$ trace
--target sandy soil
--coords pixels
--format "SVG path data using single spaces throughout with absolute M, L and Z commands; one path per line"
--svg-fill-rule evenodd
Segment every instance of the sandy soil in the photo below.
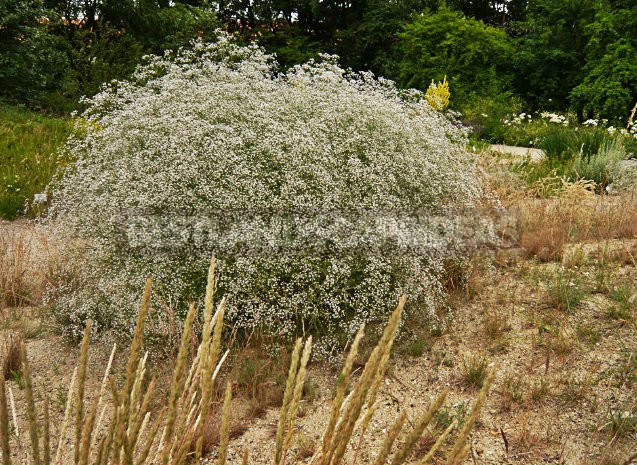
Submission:
M 538 162 L 542 160 L 545 156 L 544 151 L 540 149 L 523 147 L 515 146 L 510 146 L 502 144 L 492 144 L 489 149 L 493 152 L 505 155 L 512 155 L 520 159 L 527 157 L 530 157 L 531 161 Z
M 420 357 L 401 355 L 398 346 L 381 392 L 378 410 L 361 445 L 357 463 L 371 463 L 388 427 L 402 410 L 407 410 L 411 422 L 447 386 L 452 388 L 444 412 L 460 416 L 469 410 L 477 391 L 465 382 L 465 364 L 484 358 L 489 366 L 499 364 L 498 376 L 472 439 L 472 455 L 466 464 L 557 464 L 580 465 L 602 463 L 605 457 L 617 457 L 619 464 L 637 448 L 636 431 L 613 438 L 608 427 L 613 416 L 635 416 L 637 335 L 634 322 L 608 317 L 609 310 L 614 304 L 606 295 L 589 292 L 571 314 L 556 310 L 547 303 L 546 277 L 555 271 L 555 264 L 541 264 L 524 258 L 514 246 L 497 252 L 495 261 L 475 279 L 476 296 L 471 299 L 459 296 L 452 301 L 453 313 L 447 333 L 427 341 L 430 346 Z M 51 399 L 54 438 L 64 411 L 64 395 L 78 357 L 78 348 L 47 329 L 28 340 L 27 346 L 40 407 L 45 395 Z M 330 400 L 336 372 L 327 366 L 311 365 L 310 376 L 318 383 L 318 394 L 312 402 L 303 401 L 303 416 L 297 422 L 297 432 L 288 463 L 304 462 L 296 456 L 302 449 L 318 441 L 329 414 Z M 253 420 L 244 434 L 231 442 L 228 463 L 240 463 L 244 448 L 249 451 L 251 464 L 271 464 L 278 409 L 270 408 L 263 417 Z M 110 351 L 110 343 L 103 341 L 92 346 L 86 399 L 92 399 L 99 387 Z M 573 274 L 589 286 L 596 274 L 595 256 L 602 244 L 586 244 L 585 251 L 588 258 Z M 614 262 L 606 272 L 612 281 L 627 283 L 635 291 L 637 275 L 634 265 Z M 16 379 L 7 383 L 16 398 L 20 435 L 27 436 L 22 392 Z M 494 314 L 506 323 L 500 335 L 489 336 L 486 329 L 488 315 Z M 505 387 L 507 378 L 520 392 L 520 398 L 507 405 Z M 127 351 L 119 350 L 114 368 L 115 376 L 121 375 Z M 617 247 L 637 251 L 637 240 L 610 241 Z M 26 322 L 39 319 L 38 309 L 20 309 Z M 238 410 L 246 400 L 240 397 L 235 400 Z M 352 463 L 351 451 L 343 463 Z M 5 309 L 2 314 L 3 321 L 11 310 Z M 542 395 L 539 386 L 547 386 Z M 637 305 L 633 298 L 633 312 Z

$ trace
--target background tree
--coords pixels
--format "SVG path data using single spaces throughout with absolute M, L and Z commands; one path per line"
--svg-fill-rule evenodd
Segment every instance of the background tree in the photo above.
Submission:
M 63 113 L 77 107 L 78 97 L 96 93 L 103 82 L 126 77 L 141 63 L 143 55 L 186 46 L 195 37 L 214 42 L 218 27 L 234 34 L 244 43 L 255 42 L 276 56 L 282 70 L 325 53 L 338 54 L 341 66 L 358 71 L 369 71 L 396 81 L 401 86 L 425 90 L 431 81 L 448 77 L 452 93 L 451 105 L 471 118 L 477 114 L 497 115 L 497 124 L 516 102 L 525 110 L 576 111 L 580 117 L 598 115 L 611 119 L 625 119 L 626 108 L 636 99 L 635 55 L 637 48 L 637 0 L 391 0 L 103 0 L 3 0 L 0 4 L 0 98 Z
M 612 120 L 624 120 L 637 99 L 637 27 L 636 23 L 637 11 L 637 0 L 624 0 L 603 5 L 597 10 L 594 22 L 588 26 L 589 39 L 586 48 L 586 61 L 583 80 L 574 87 L 570 95 L 572 104 L 579 112 L 588 116 L 599 116 Z
M 67 61 L 59 38 L 49 33 L 49 24 L 56 19 L 54 12 L 47 10 L 41 0 L 12 0 L 0 2 L 0 96 L 12 101 L 23 101 L 38 107 L 47 94 L 60 89 L 67 70 Z
M 513 55 L 515 71 L 513 84 L 517 94 L 523 97 L 532 109 L 541 108 L 550 108 L 563 111 L 568 108 L 571 89 L 583 80 L 583 69 L 586 63 L 586 47 L 590 33 L 588 27 L 594 20 L 596 6 L 600 0 L 530 0 L 528 6 L 528 14 L 526 22 L 522 26 L 528 31 L 516 39 L 517 52 Z
M 426 13 L 413 17 L 413 21 L 405 25 L 403 31 L 398 34 L 399 40 L 397 50 L 400 55 L 400 61 L 397 67 L 397 79 L 402 86 L 426 89 L 432 80 L 441 81 L 446 75 L 452 89 L 451 105 L 457 107 L 468 103 L 477 96 L 494 95 L 506 89 L 511 74 L 507 68 L 513 51 L 504 30 L 488 26 L 481 21 L 465 17 L 460 13 L 443 7 L 436 13 Z

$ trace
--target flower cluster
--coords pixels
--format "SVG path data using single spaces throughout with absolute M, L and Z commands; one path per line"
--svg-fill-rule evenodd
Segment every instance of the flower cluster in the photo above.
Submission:
M 634 121 L 629 121 L 627 127 L 619 129 L 620 134 L 624 136 L 631 136 L 637 140 L 637 125 Z M 618 129 L 611 125 L 607 128 L 607 132 L 612 135 L 618 132 Z
M 241 47 L 222 36 L 216 44 L 197 43 L 173 56 L 149 57 L 131 81 L 113 83 L 87 102 L 82 128 L 65 146 L 74 161 L 53 186 L 52 221 L 83 239 L 82 272 L 74 286 L 57 290 L 55 304 L 69 331 L 79 330 L 88 316 L 100 325 L 130 332 L 136 311 L 138 290 L 148 274 L 156 280 L 155 303 L 183 312 L 183 302 L 203 295 L 209 258 L 216 255 L 220 294 L 228 298 L 228 318 L 239 327 L 261 329 L 286 337 L 302 329 L 319 335 L 324 354 L 357 330 L 363 322 L 382 321 L 403 293 L 408 295 L 411 311 L 436 322 L 435 309 L 442 301 L 441 275 L 445 261 L 464 257 L 470 249 L 493 239 L 491 224 L 479 212 L 484 194 L 476 166 L 464 147 L 467 138 L 462 126 L 433 110 L 419 92 L 398 90 L 392 82 L 342 70 L 330 55 L 280 73 L 271 57 L 255 46 Z
M 435 110 L 440 111 L 448 107 L 450 94 L 449 88 L 449 84 L 447 81 L 445 75 L 443 82 L 438 82 L 437 84 L 432 81 L 427 90 L 425 94 L 425 99 L 430 106 Z
M 539 115 L 543 118 L 548 120 L 549 122 L 559 124 L 568 125 L 569 121 L 566 116 L 560 114 L 549 112 L 543 112 Z
M 525 121 L 527 122 L 531 122 L 533 117 L 529 114 L 525 113 L 521 113 L 518 115 L 514 115 L 510 120 L 506 118 L 503 122 L 503 123 L 508 126 L 520 124 Z M 482 115 L 485 116 L 487 115 Z

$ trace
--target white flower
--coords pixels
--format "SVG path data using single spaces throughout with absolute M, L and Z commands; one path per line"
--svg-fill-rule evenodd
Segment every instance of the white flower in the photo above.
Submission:
M 80 331 L 86 318 L 130 333 L 145 277 L 154 276 L 156 308 L 167 301 L 181 316 L 188 300 L 204 296 L 206 270 L 211 256 L 216 255 L 220 294 L 226 295 L 228 318 L 240 328 L 263 328 L 280 337 L 290 337 L 309 323 L 324 335 L 323 356 L 336 341 L 335 332 L 354 334 L 363 322 L 380 321 L 394 307 L 399 295 L 406 294 L 419 316 L 439 325 L 435 310 L 443 301 L 442 274 L 446 260 L 462 261 L 469 249 L 494 238 L 491 221 L 481 215 L 478 206 L 485 192 L 473 157 L 466 149 L 466 129 L 429 107 L 420 92 L 399 90 L 391 81 L 375 78 L 369 73 L 351 74 L 338 66 L 335 57 L 323 56 L 321 61 L 296 66 L 284 73 L 274 68 L 273 59 L 258 47 L 241 47 L 222 37 L 216 44 L 195 43 L 195 51 L 182 50 L 175 58 L 149 57 L 149 64 L 138 69 L 133 80 L 109 87 L 85 102 L 89 108 L 83 115 L 85 137 L 72 138 L 65 149 L 74 160 L 53 192 L 53 214 L 62 227 L 87 240 L 81 286 L 60 292 L 55 311 L 69 322 L 69 331 Z M 156 318 L 168 318 L 158 310 Z
M 33 201 L 35 204 L 47 202 L 47 197 L 46 193 L 42 192 L 44 193 L 38 193 L 34 194 L 34 198 Z

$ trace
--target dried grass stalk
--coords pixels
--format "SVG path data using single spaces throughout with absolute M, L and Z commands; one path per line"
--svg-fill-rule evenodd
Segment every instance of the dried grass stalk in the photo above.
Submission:
M 174 439 L 173 435 L 178 413 L 178 403 L 180 394 L 184 387 L 186 363 L 188 355 L 188 350 L 195 313 L 195 307 L 191 303 L 184 325 L 180 348 L 177 359 L 171 387 L 171 391 L 169 399 L 167 419 L 163 435 L 163 445 L 161 460 L 161 465 L 167 465 L 170 458 L 170 454 Z
M 50 442 L 50 411 L 49 399 L 47 395 L 44 400 L 44 421 L 43 442 L 44 440 L 43 449 L 43 459 L 44 465 L 50 465 L 51 461 Z
M 200 380 L 200 389 L 202 394 L 201 411 L 202 418 L 208 418 L 212 388 L 212 383 L 210 380 L 210 362 L 212 362 L 210 355 L 210 339 L 213 321 L 212 322 L 213 301 L 215 289 L 214 275 L 215 267 L 215 260 L 213 256 L 209 267 L 204 308 L 204 325 L 202 335 L 202 341 L 200 346 L 203 368 Z M 198 425 L 196 433 L 197 439 L 195 451 L 195 461 L 199 461 L 202 454 L 204 436 L 203 435 L 204 422 L 202 420 Z
M 457 438 L 452 451 L 447 460 L 447 465 L 452 465 L 461 462 L 470 446 L 467 442 L 468 437 L 475 424 L 483 404 L 484 404 L 489 389 L 495 378 L 498 367 L 497 364 L 489 373 L 486 378 L 471 411 L 469 416 Z
M 414 427 L 405 440 L 403 447 L 397 451 L 392 460 L 391 465 L 399 465 L 405 462 L 408 458 L 413 449 L 414 446 L 433 417 L 443 405 L 450 389 L 446 388 L 437 398 L 431 406 L 421 417 L 418 422 Z
M 74 398 L 75 387 L 76 385 L 76 380 L 78 369 L 79 368 L 75 367 L 71 379 L 67 393 L 67 397 L 64 416 L 63 419 L 59 434 L 58 443 L 54 464 L 59 464 L 61 458 L 63 443 L 71 414 L 72 402 Z
M 454 419 L 453 421 L 445 430 L 439 437 L 431 448 L 422 460 L 417 465 L 425 465 L 428 461 L 432 459 L 434 454 L 443 443 L 452 430 L 456 427 L 457 423 L 457 419 Z
M 17 417 L 14 398 L 12 389 L 9 385 L 9 397 L 13 423 L 15 436 L 20 439 L 20 434 L 17 421 Z
M 93 405 L 86 416 L 83 427 L 82 438 L 79 457 L 79 465 L 88 465 L 89 455 L 91 450 L 92 436 L 94 428 L 97 408 L 99 400 L 97 395 L 94 400 Z
M 24 341 L 22 341 L 21 344 L 20 349 L 22 364 L 22 370 L 24 382 L 25 396 L 27 413 L 27 417 L 29 425 L 29 432 L 31 443 L 31 454 L 34 465 L 40 465 L 41 463 L 39 446 L 38 427 L 38 421 L 37 412 L 35 406 L 32 379 L 25 346 Z
M 12 371 L 19 371 L 21 364 L 20 345 L 23 338 L 21 333 L 12 331 L 4 331 L 0 333 L 0 376 L 3 376 L 5 380 L 11 375 Z
M 220 431 L 219 455 L 217 463 L 219 465 L 225 465 L 228 450 L 229 438 L 230 411 L 232 395 L 232 387 L 231 382 L 228 382 L 226 388 L 224 401 L 222 409 L 222 413 Z
M 374 460 L 374 465 L 384 465 L 393 445 L 395 440 L 398 435 L 402 430 L 405 421 L 407 417 L 406 413 L 404 410 L 392 426 L 388 432 L 384 440 L 378 455 L 375 461 Z
M 91 320 L 88 320 L 85 327 L 81 349 L 80 358 L 78 366 L 78 372 L 76 396 L 75 409 L 75 440 L 74 463 L 77 465 L 80 460 L 80 454 L 82 435 L 83 411 L 84 390 L 85 386 L 88 355 L 88 351 L 90 342 Z
M 102 422 L 106 411 L 106 406 L 103 405 L 104 396 L 107 387 L 113 360 L 118 345 L 114 344 L 107 364 L 102 382 L 100 388 L 97 408 L 101 410 L 95 429 L 96 434 L 94 440 L 93 447 L 95 447 L 95 441 L 97 441 Z
M 3 465 L 11 465 L 10 454 L 10 450 L 9 437 L 10 433 L 8 409 L 8 404 L 6 394 L 5 380 L 1 373 L 0 376 L 0 449 L 2 453 Z
M 278 465 L 281 463 L 283 455 L 283 446 L 285 427 L 287 422 L 288 412 L 294 389 L 294 383 L 302 344 L 302 340 L 299 338 L 296 342 L 292 354 L 291 363 L 286 382 L 283 401 L 280 413 L 276 436 L 275 448 L 274 465 Z
M 337 381 L 336 393 L 332 404 L 329 421 L 322 442 L 321 457 L 319 463 L 323 463 L 329 445 L 332 440 L 332 436 L 338 419 L 341 412 L 346 390 L 349 384 L 353 363 L 358 353 L 358 347 L 364 335 L 365 324 L 363 324 L 359 330 L 352 344 L 344 365 L 343 369 Z
M 285 457 L 293 436 L 294 421 L 295 421 L 306 377 L 307 365 L 310 357 L 312 344 L 312 338 L 310 335 L 305 344 L 298 373 L 295 379 L 295 382 L 293 395 L 287 415 L 287 434 L 283 446 L 282 455 L 283 453 L 283 462 L 285 461 Z
M 324 464 L 331 464 L 336 465 L 341 463 L 347 446 L 352 436 L 356 424 L 360 416 L 362 408 L 366 401 L 367 395 L 377 376 L 384 376 L 384 371 L 378 370 L 385 353 L 390 350 L 400 321 L 406 298 L 402 296 L 398 305 L 391 315 L 388 323 L 376 347 L 372 352 L 358 382 L 355 386 L 350 400 L 341 416 L 340 420 L 337 424 L 336 434 L 334 434 Z

